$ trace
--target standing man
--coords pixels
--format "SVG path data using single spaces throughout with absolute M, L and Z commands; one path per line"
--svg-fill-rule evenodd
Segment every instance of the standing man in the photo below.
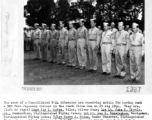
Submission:
M 31 37 L 31 35 L 30 28 L 27 28 L 26 32 L 25 30 L 25 34 L 26 46 L 26 50 L 30 50 Z
M 79 26 L 80 24 L 80 28 L 78 28 L 77 33 L 77 53 L 79 65 L 79 67 L 75 67 L 82 70 L 85 69 L 87 60 L 86 50 L 87 48 L 88 39 L 87 30 L 85 26 L 84 25 L 84 19 L 80 19 Z
M 102 35 L 101 44 L 102 61 L 102 67 L 103 73 L 101 74 L 106 75 L 110 75 L 111 71 L 111 55 L 113 48 L 114 41 L 112 41 L 112 37 L 111 39 L 112 33 L 110 29 L 109 31 L 108 23 L 104 22 L 106 23 L 103 23 L 104 29 L 104 31 Z
M 125 30 L 128 32 L 129 36 L 133 33 L 132 32 L 130 29 L 130 26 L 128 25 L 127 24 Z
M 43 23 L 42 22 L 42 27 L 41 40 L 41 46 L 42 56 L 42 60 L 45 61 L 47 60 L 47 48 L 49 36 L 49 34 L 48 30 L 46 30 L 47 25 Z
M 33 60 L 40 60 L 40 49 L 41 35 L 41 30 L 38 28 L 39 24 L 37 23 L 35 23 L 34 28 L 35 26 L 35 30 L 33 32 L 32 38 L 33 37 L 32 39 L 34 40 L 34 47 L 35 59 Z
M 143 34 L 139 33 L 138 30 L 138 24 L 134 23 L 132 25 L 133 30 L 133 34 L 130 37 L 130 45 L 129 50 L 130 56 L 129 60 L 130 58 L 130 69 L 131 79 L 129 80 L 137 82 L 141 79 L 140 75 L 141 69 L 141 59 L 144 54 L 144 39 Z
M 111 28 L 112 36 L 111 37 L 112 41 L 114 41 L 115 35 L 118 30 L 115 28 L 115 23 L 113 21 L 111 24 Z M 112 60 L 115 60 L 115 56 L 112 51 Z
M 117 73 L 114 77 L 123 79 L 124 77 L 125 79 L 126 71 L 126 57 L 128 52 L 128 48 L 129 36 L 128 32 L 124 30 L 124 26 L 123 22 L 119 22 L 118 25 L 118 29 L 120 30 L 116 33 L 115 40 L 115 46 L 116 44 L 114 52 L 115 53 L 115 57 L 116 69 Z
M 76 48 L 74 47 L 76 47 L 77 33 L 76 29 L 73 27 L 74 22 L 72 21 L 70 22 L 69 23 L 69 28 L 70 28 L 68 32 L 68 52 L 69 62 L 68 66 L 71 67 L 75 67 L 76 65 Z
M 100 37 L 101 39 L 99 30 L 96 26 L 96 21 L 93 19 L 90 20 L 91 29 L 89 29 L 88 36 L 88 45 L 89 57 L 90 67 L 88 71 L 89 72 L 93 72 L 97 71 L 98 61 L 97 52 L 99 47 L 100 39 Z
M 55 30 L 56 24 L 52 23 L 51 26 L 51 30 L 52 38 L 50 40 L 50 55 L 51 61 L 49 62 L 54 63 L 58 62 L 57 61 L 57 51 L 58 37 L 58 33 L 56 29 Z
M 64 28 L 64 22 L 62 21 L 59 22 L 60 27 L 59 36 L 59 47 L 60 51 L 59 49 L 60 53 L 60 57 L 61 57 L 58 64 L 62 64 L 65 65 L 66 57 L 66 48 L 68 44 L 68 33 L 67 29 Z

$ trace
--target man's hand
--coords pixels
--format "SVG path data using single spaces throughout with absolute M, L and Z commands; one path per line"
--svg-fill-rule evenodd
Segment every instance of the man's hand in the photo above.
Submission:
M 143 57 L 145 53 L 144 52 L 143 50 L 142 52 L 142 57 Z
M 97 44 L 94 49 L 97 50 L 98 50 L 99 46 Z
M 85 44 L 84 49 L 87 49 L 87 44 Z
M 114 55 L 116 52 L 115 48 L 112 52 L 113 52 Z

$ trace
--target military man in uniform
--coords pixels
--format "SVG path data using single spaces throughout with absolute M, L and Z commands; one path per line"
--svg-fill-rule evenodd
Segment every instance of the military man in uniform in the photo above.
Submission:
M 56 29 L 55 30 L 56 24 L 52 23 L 51 26 L 51 30 L 52 38 L 50 40 L 50 55 L 51 61 L 49 62 L 54 63 L 58 62 L 57 61 L 57 52 L 58 38 L 58 33 Z
M 101 37 L 99 30 L 96 26 L 96 21 L 93 19 L 90 20 L 91 29 L 89 29 L 88 36 L 88 44 L 89 58 L 90 67 L 88 71 L 90 72 L 94 72 L 97 71 L 98 61 L 97 55 L 97 51 L 99 47 L 100 39 L 101 38 L 100 35 Z
M 126 26 L 125 30 L 129 33 L 129 37 L 132 33 L 132 32 L 129 25 L 126 25 Z
M 42 55 L 42 60 L 45 61 L 47 60 L 47 51 L 48 53 L 47 48 L 49 36 L 49 34 L 48 30 L 46 30 L 47 25 L 43 23 L 42 26 L 41 39 L 41 47 L 42 51 L 41 49 Z
M 79 68 L 81 70 L 85 69 L 86 66 L 87 58 L 86 52 L 88 40 L 88 35 L 86 27 L 84 25 L 84 19 L 80 19 L 79 25 L 80 23 L 80 28 L 78 28 L 77 33 L 77 54 L 79 65 L 80 66 L 75 68 Z
M 118 31 L 115 27 L 115 23 L 113 21 L 111 24 L 111 29 L 110 29 L 112 33 L 113 33 L 111 37 L 112 41 L 114 41 L 114 38 L 117 31 Z M 115 53 L 114 55 L 112 51 L 112 60 L 115 60 Z
M 130 37 L 130 44 L 129 49 L 130 59 L 129 57 L 130 61 L 130 69 L 131 79 L 129 80 L 134 81 L 138 82 L 141 78 L 140 74 L 141 70 L 141 59 L 144 54 L 144 39 L 143 34 L 139 33 L 138 30 L 138 24 L 134 23 L 132 25 L 133 30 L 133 34 Z
M 66 60 L 66 48 L 68 45 L 68 33 L 67 29 L 64 28 L 64 24 L 63 21 L 60 21 L 59 23 L 60 27 L 59 36 L 59 43 L 60 55 L 60 59 L 58 64 L 62 64 L 65 65 L 66 63 L 65 64 Z
M 114 77 L 123 79 L 124 77 L 125 79 L 126 71 L 126 57 L 128 52 L 128 48 L 129 36 L 128 32 L 124 30 L 124 27 L 123 22 L 119 22 L 118 25 L 118 29 L 120 30 L 116 33 L 115 40 L 115 51 L 114 49 L 115 57 L 116 69 L 117 73 Z
M 76 29 L 73 27 L 74 22 L 72 21 L 70 21 L 69 24 L 69 28 L 70 28 L 68 32 L 68 52 L 69 62 L 68 66 L 71 67 L 75 67 L 76 65 L 76 48 L 74 47 L 76 47 L 77 33 Z
M 33 60 L 40 60 L 40 56 L 41 58 L 40 53 L 40 49 L 41 35 L 41 30 L 38 28 L 39 24 L 37 23 L 36 22 L 34 26 L 35 28 L 34 32 L 33 30 L 32 38 L 34 41 L 34 47 L 35 59 Z
M 111 54 L 113 49 L 114 41 L 112 41 L 112 37 L 111 39 L 112 33 L 110 29 L 109 31 L 108 23 L 104 22 L 106 23 L 103 23 L 104 29 L 104 31 L 102 35 L 101 44 L 100 42 L 102 57 L 101 55 L 102 59 L 102 67 L 103 73 L 101 74 L 106 75 L 110 75 L 111 71 Z

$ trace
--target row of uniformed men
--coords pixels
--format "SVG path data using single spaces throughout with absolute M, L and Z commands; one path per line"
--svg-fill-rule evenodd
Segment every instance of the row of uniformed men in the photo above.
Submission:
M 87 60 L 87 56 L 86 51 L 88 51 L 89 60 L 89 72 L 93 72 L 97 71 L 98 63 L 97 53 L 99 46 L 101 47 L 101 51 L 102 67 L 103 75 L 110 75 L 111 71 L 111 54 L 113 53 L 115 54 L 115 58 L 116 68 L 117 73 L 114 77 L 120 78 L 124 78 L 126 74 L 126 56 L 129 50 L 129 52 L 130 70 L 131 80 L 135 81 L 139 81 L 140 80 L 141 62 L 142 55 L 144 54 L 144 38 L 143 34 L 139 33 L 138 28 L 138 24 L 134 23 L 132 25 L 133 32 L 129 37 L 129 32 L 125 31 L 123 22 L 119 22 L 118 25 L 118 30 L 119 28 L 118 32 L 117 29 L 109 30 L 108 23 L 103 23 L 104 28 L 103 32 L 96 27 L 96 22 L 94 19 L 90 20 L 91 29 L 87 30 L 85 26 L 84 25 L 84 21 L 82 18 L 79 23 L 80 25 L 80 29 L 79 27 L 77 31 L 73 26 L 73 22 L 69 22 L 69 32 L 68 30 L 64 28 L 64 24 L 62 20 L 59 23 L 60 27 L 59 36 L 57 35 L 58 33 L 55 28 L 55 24 L 51 24 L 51 31 L 46 30 L 46 24 L 42 24 L 42 30 L 41 32 L 38 28 L 38 24 L 35 24 L 35 29 L 33 32 L 32 39 L 34 39 L 34 47 L 36 59 L 40 59 L 40 49 L 39 44 L 41 44 L 42 54 L 42 60 L 47 60 L 48 48 L 49 45 L 50 47 L 51 62 L 56 62 L 57 58 L 57 46 L 59 47 L 59 51 L 60 57 L 58 60 L 58 64 L 66 64 L 66 52 L 68 47 L 68 59 L 69 61 L 67 66 L 74 67 L 75 67 L 82 70 L 85 69 Z M 76 66 L 76 61 L 78 61 L 78 66 Z

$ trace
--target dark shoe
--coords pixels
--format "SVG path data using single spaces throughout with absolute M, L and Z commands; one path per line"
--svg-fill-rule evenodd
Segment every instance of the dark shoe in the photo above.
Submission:
M 61 61 L 60 63 L 57 63 L 57 65 L 62 65 Z
M 80 67 L 80 71 L 81 70 L 85 69 L 85 66 L 81 66 L 83 67 Z
M 35 58 L 32 60 L 37 60 L 37 58 Z
M 110 73 L 106 73 L 106 75 L 110 75 Z
M 86 71 L 88 72 L 93 72 L 93 69 L 89 69 L 89 70 Z
M 98 71 L 96 70 L 91 71 L 95 73 Z
M 106 75 L 108 73 L 104 72 L 103 71 L 102 75 Z
M 40 58 L 37 58 L 37 60 L 40 60 Z
M 125 78 L 125 76 L 121 76 L 118 78 L 123 79 Z
M 48 62 L 51 63 L 55 63 L 52 61 Z
M 114 78 L 120 78 L 120 75 L 114 75 Z
M 66 65 L 66 67 L 72 67 L 72 65 Z
M 75 69 L 79 69 L 81 67 L 77 66 L 76 65 Z

